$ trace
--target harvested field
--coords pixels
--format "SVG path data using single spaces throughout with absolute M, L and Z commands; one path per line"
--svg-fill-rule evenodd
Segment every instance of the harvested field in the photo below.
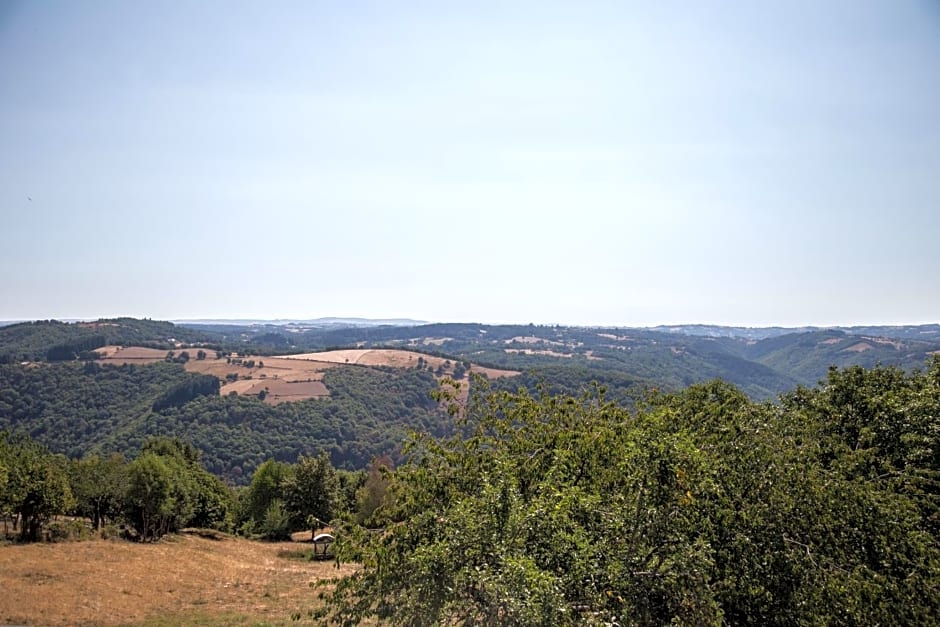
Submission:
M 478 374 L 482 374 L 492 379 L 495 378 L 516 376 L 521 373 L 518 371 L 501 369 L 479 366 L 475 364 L 471 366 L 470 371 Z
M 319 380 L 301 381 L 288 381 L 281 379 L 255 379 L 244 381 L 239 381 L 223 386 L 222 394 L 226 394 L 230 391 L 235 391 L 239 394 L 258 395 L 263 389 L 266 393 L 264 402 L 275 405 L 285 402 L 296 401 L 329 396 L 329 392 L 325 385 Z
M 562 358 L 569 358 L 573 357 L 573 354 L 567 353 L 562 353 L 546 349 L 509 349 L 508 348 L 503 351 L 507 353 L 534 355 L 541 355 Z
M 295 360 L 325 362 L 336 364 L 350 364 L 370 366 L 385 366 L 401 368 L 411 368 L 416 366 L 419 358 L 423 359 L 425 363 L 435 370 L 439 367 L 444 367 L 445 373 L 449 374 L 453 372 L 454 361 L 414 351 L 395 349 L 345 349 L 339 350 L 284 356 L 285 359 Z M 519 375 L 518 371 L 507 370 L 471 365 L 470 371 L 485 375 L 491 378 Z M 446 365 L 449 361 L 450 367 Z
M 420 358 L 436 372 L 440 367 L 445 375 L 453 374 L 454 361 L 413 351 L 392 349 L 350 349 L 274 357 L 255 356 L 239 358 L 216 358 L 216 351 L 208 351 L 205 359 L 196 359 L 198 347 L 173 350 L 176 356 L 184 350 L 191 356 L 184 366 L 187 371 L 216 376 L 222 383 L 220 394 L 258 395 L 263 389 L 267 392 L 263 402 L 274 405 L 281 403 L 329 396 L 329 391 L 322 381 L 324 371 L 341 365 L 386 366 L 401 368 L 414 368 Z M 115 365 L 156 363 L 165 360 L 168 351 L 142 347 L 107 346 L 97 350 L 102 356 L 99 363 Z M 469 370 L 494 378 L 518 375 L 517 371 L 489 368 L 473 365 Z
M 106 346 L 95 350 L 100 355 L 104 355 L 100 362 L 113 365 L 132 364 L 141 364 L 152 363 L 164 360 L 169 351 L 165 350 L 133 346 L 129 347 L 113 346 Z M 190 354 L 194 356 L 197 349 L 194 349 Z M 173 351 L 177 354 L 183 351 Z
M 418 359 L 423 358 L 431 367 L 436 368 L 444 363 L 444 359 L 406 350 L 390 349 L 347 349 L 286 356 L 288 359 L 308 361 L 318 361 L 339 364 L 349 364 L 373 366 L 386 366 L 402 368 L 415 367 Z
M 231 393 L 257 395 L 262 389 L 269 389 L 264 402 L 271 404 L 328 396 L 329 392 L 322 382 L 323 372 L 337 364 L 328 362 L 303 361 L 274 357 L 254 356 L 243 360 L 255 363 L 251 368 L 237 361 L 233 364 L 227 357 L 217 358 L 214 350 L 208 350 L 206 359 L 196 359 L 199 347 L 175 349 L 173 354 L 178 355 L 185 350 L 191 356 L 184 366 L 187 371 L 216 376 L 223 382 L 220 391 L 221 396 Z M 96 350 L 101 356 L 100 363 L 118 366 L 124 364 L 145 364 L 163 361 L 169 351 L 142 347 L 107 346 Z M 230 375 L 238 375 L 234 381 L 226 378 Z
M 277 554 L 306 546 L 298 543 L 263 543 L 234 538 L 216 540 L 182 534 L 154 544 L 136 544 L 120 541 L 94 541 L 53 544 L 12 545 L 0 547 L 0 622 L 39 625 L 209 624 L 214 625 L 271 623 L 278 624 L 317 624 L 307 612 L 318 605 L 316 581 L 353 573 L 356 567 L 347 564 L 337 570 L 333 562 L 311 562 L 285 559 Z M 291 620 L 291 615 L 300 616 L 300 621 Z

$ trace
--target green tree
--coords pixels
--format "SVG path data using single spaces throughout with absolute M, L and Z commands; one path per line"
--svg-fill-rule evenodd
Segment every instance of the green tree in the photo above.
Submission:
M 248 529 L 260 529 L 267 513 L 272 504 L 276 500 L 283 501 L 284 494 L 283 485 L 293 471 L 289 465 L 269 458 L 257 468 L 252 476 L 250 484 L 244 496 L 243 519 L 243 524 L 247 524 Z
M 0 437 L 3 441 L 6 460 L 3 464 L 6 468 L 7 477 L 4 504 L 19 521 L 21 540 L 38 541 L 42 525 L 55 515 L 62 514 L 73 505 L 73 499 L 68 481 L 67 462 L 64 457 L 52 455 L 43 447 L 24 436 L 11 438 L 4 432 Z
M 395 467 L 392 460 L 388 455 L 375 459 L 370 463 L 367 476 L 362 486 L 356 493 L 356 519 L 358 523 L 370 527 L 377 527 L 384 523 L 384 510 L 390 506 L 390 498 L 389 489 L 391 481 L 390 472 Z
M 179 472 L 163 457 L 153 453 L 143 453 L 128 465 L 128 484 L 126 498 L 126 507 L 128 514 L 142 541 L 155 540 L 172 530 L 178 521 L 180 509 L 186 506 L 186 498 L 181 494 L 190 486 L 176 484 L 176 481 L 182 479 Z
M 363 564 L 360 573 L 339 582 L 329 600 L 336 620 L 350 625 L 371 617 L 409 625 L 452 623 L 511 624 L 926 624 L 940 609 L 940 551 L 924 501 L 931 499 L 921 470 L 938 470 L 922 443 L 940 428 L 935 395 L 937 366 L 925 374 L 876 373 L 860 378 L 851 371 L 838 373 L 817 392 L 802 391 L 778 405 L 752 402 L 735 387 L 719 382 L 694 386 L 678 394 L 654 395 L 632 412 L 607 401 L 602 390 L 579 397 L 500 393 L 475 395 L 459 435 L 444 439 L 416 436 L 409 461 L 391 474 L 389 522 L 382 534 L 369 533 L 350 520 L 338 529 L 338 555 Z M 896 436 L 885 435 L 883 446 L 860 446 L 851 422 L 858 421 L 858 434 L 881 424 L 895 425 Z M 892 459 L 919 460 L 917 473 L 882 472 Z M 881 408 L 864 416 L 848 407 L 873 407 Z
M 194 525 L 228 530 L 232 528 L 234 506 L 232 494 L 222 482 L 208 473 L 199 463 L 199 452 L 191 445 L 178 439 L 159 438 L 145 443 L 140 455 L 128 467 L 127 476 L 126 511 L 143 541 L 153 540 L 186 526 Z
M 291 514 L 285 507 L 283 502 L 279 499 L 274 499 L 265 512 L 259 528 L 262 536 L 267 539 L 277 541 L 288 540 L 292 529 L 291 518 Z
M 327 525 L 339 511 L 341 500 L 339 480 L 326 452 L 314 457 L 300 456 L 293 470 L 283 483 L 284 504 L 291 517 L 291 522 L 294 529 L 309 527 L 315 532 L 317 528 Z
M 127 491 L 126 480 L 126 462 L 121 454 L 114 454 L 105 459 L 95 454 L 76 460 L 71 460 L 69 467 L 70 486 L 76 502 L 75 508 L 76 514 L 92 519 L 95 528 L 99 530 L 104 522 L 117 519 L 123 512 L 124 497 Z

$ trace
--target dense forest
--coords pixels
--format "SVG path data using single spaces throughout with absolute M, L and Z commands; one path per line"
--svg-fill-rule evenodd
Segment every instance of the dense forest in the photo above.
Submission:
M 253 396 L 219 396 L 217 379 L 186 372 L 176 363 L 156 363 L 147 365 L 99 366 L 94 362 L 38 363 L 28 367 L 10 364 L 0 366 L 0 429 L 22 430 L 54 451 L 78 458 L 86 453 L 135 455 L 149 437 L 182 437 L 202 451 L 202 461 L 210 471 L 234 483 L 245 483 L 255 468 L 268 457 L 288 463 L 301 454 L 311 455 L 326 451 L 336 468 L 363 469 L 373 458 L 387 454 L 398 455 L 408 430 L 417 429 L 440 435 L 452 431 L 452 421 L 430 396 L 437 383 L 433 375 L 425 370 L 401 370 L 355 367 L 329 369 L 324 378 L 331 392 L 331 397 L 271 406 Z

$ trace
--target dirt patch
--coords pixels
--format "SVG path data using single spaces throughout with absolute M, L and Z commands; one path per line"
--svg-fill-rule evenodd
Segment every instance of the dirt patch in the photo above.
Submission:
M 532 344 L 542 344 L 560 346 L 566 346 L 563 342 L 549 340 L 533 336 L 517 336 L 503 341 L 507 344 L 515 343 Z
M 197 359 L 199 347 L 172 350 L 177 357 L 184 350 L 191 356 L 184 366 L 187 371 L 215 376 L 222 382 L 220 394 L 227 395 L 231 393 L 256 395 L 266 387 L 268 392 L 264 402 L 271 404 L 328 396 L 329 392 L 322 382 L 324 370 L 336 367 L 336 363 L 295 360 L 275 357 L 217 358 L 215 350 L 207 350 L 205 359 Z M 124 364 L 145 364 L 164 361 L 169 351 L 143 347 L 107 346 L 95 351 L 102 355 L 99 363 L 117 366 Z M 250 368 L 245 365 L 254 362 Z
M 308 562 L 278 558 L 278 552 L 299 547 L 292 543 L 262 543 L 233 538 L 220 541 L 185 535 L 154 544 L 138 544 L 110 541 L 96 541 L 54 544 L 13 545 L 0 547 L 0 622 L 51 625 L 99 624 L 104 625 L 131 624 L 163 619 L 168 624 L 252 624 L 262 621 L 289 622 L 291 614 L 298 614 L 310 624 L 307 612 L 318 604 L 316 581 L 354 572 L 356 567 L 347 565 L 336 570 L 333 562 Z
M 858 353 L 873 349 L 872 345 L 866 342 L 858 342 L 841 350 L 844 352 L 854 352 Z
M 103 363 L 113 365 L 154 363 L 165 359 L 169 351 L 166 350 L 132 346 L 128 347 L 116 346 L 106 346 L 95 350 L 95 352 L 104 357 L 100 361 Z M 190 354 L 194 358 L 197 349 L 194 349 Z M 183 351 L 173 350 L 174 354 L 178 354 Z
M 562 358 L 570 358 L 574 356 L 572 354 L 560 353 L 552 350 L 526 349 L 503 349 L 507 353 L 534 355 L 541 355 Z
M 892 346 L 896 350 L 902 350 L 904 347 L 903 343 L 897 340 L 893 340 L 888 338 L 874 337 L 865 337 L 864 339 L 872 342 L 884 345 L 888 345 Z
M 268 378 L 239 381 L 223 386 L 222 395 L 234 391 L 241 395 L 257 395 L 264 391 L 265 395 L 264 402 L 275 405 L 285 402 L 296 401 L 329 396 L 329 392 L 325 385 L 319 380 L 297 381 L 289 381 L 282 379 L 274 379 Z
M 453 374 L 453 368 L 456 364 L 453 360 L 402 349 L 347 349 L 340 350 L 292 355 L 284 358 L 292 360 L 308 360 L 338 364 L 352 364 L 370 366 L 383 366 L 401 368 L 415 368 L 419 359 L 436 371 L 441 367 L 443 374 Z M 471 371 L 487 375 L 492 378 L 518 375 L 518 371 L 504 370 L 471 365 Z

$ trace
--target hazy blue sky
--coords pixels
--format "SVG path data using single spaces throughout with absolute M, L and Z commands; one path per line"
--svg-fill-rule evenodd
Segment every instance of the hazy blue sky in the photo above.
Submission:
M 2 1 L 0 17 L 0 319 L 131 315 L 158 318 L 367 316 L 459 321 L 636 325 L 689 322 L 765 325 L 939 322 L 940 302 L 940 4 L 936 0 L 657 2 L 14 2 Z

